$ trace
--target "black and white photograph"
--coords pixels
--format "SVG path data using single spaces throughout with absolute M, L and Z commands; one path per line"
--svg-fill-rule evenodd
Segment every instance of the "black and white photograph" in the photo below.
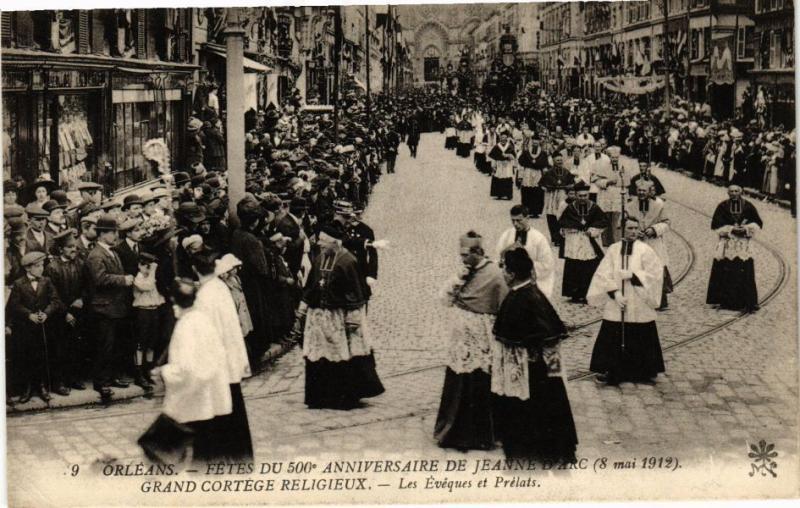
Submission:
M 126 8 L 101 8 L 73 0 L 5 4 L 0 13 L 0 81 L 3 177 L 6 485 L 8 506 L 198 506 L 739 500 L 800 498 L 800 409 L 797 314 L 795 12 L 792 0 L 669 0 L 349 4 L 218 1 L 218 7 L 154 0 Z

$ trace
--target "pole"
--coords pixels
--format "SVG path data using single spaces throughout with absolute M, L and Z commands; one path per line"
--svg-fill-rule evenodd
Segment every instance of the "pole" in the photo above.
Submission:
M 671 109 L 670 79 L 671 59 L 670 55 L 668 12 L 668 0 L 661 0 L 663 9 L 664 19 L 663 36 L 664 56 L 665 100 L 665 111 L 667 115 L 670 115 Z
M 45 359 L 45 370 L 47 385 L 48 392 L 52 392 L 52 385 L 50 369 L 49 362 L 49 353 L 47 345 L 47 338 L 45 328 L 45 324 L 41 323 L 42 336 L 44 353 Z
M 226 47 L 226 165 L 228 172 L 229 213 L 235 216 L 237 203 L 244 197 L 245 187 L 245 171 L 244 114 L 244 96 L 243 49 L 244 31 L 240 24 L 240 8 L 230 8 L 225 34 Z
M 626 209 L 626 187 L 624 183 L 624 166 L 620 164 L 619 168 L 621 209 L 620 220 L 620 228 L 623 241 L 622 243 L 621 256 L 622 270 L 627 269 L 627 258 L 624 237 L 625 231 Z M 626 347 L 625 340 L 625 310 L 624 307 L 620 309 L 621 315 L 621 350 L 624 355 Z M 621 291 L 623 298 L 625 295 L 625 280 L 621 280 Z
M 334 112 L 334 131 L 338 141 L 339 127 L 339 88 L 342 33 L 341 6 L 337 5 L 333 7 L 334 9 L 334 77 L 333 90 Z
M 736 75 L 735 77 L 736 69 L 737 58 L 738 48 L 738 41 L 739 15 L 737 11 L 735 18 L 735 28 L 733 41 L 732 60 L 732 67 L 734 75 L 733 90 L 733 106 L 731 118 L 735 118 L 736 110 L 737 97 L 736 96 Z
M 365 5 L 365 31 L 366 67 L 366 111 L 368 119 L 371 115 L 371 105 L 370 62 L 371 60 L 370 43 L 371 36 L 369 22 L 369 5 Z

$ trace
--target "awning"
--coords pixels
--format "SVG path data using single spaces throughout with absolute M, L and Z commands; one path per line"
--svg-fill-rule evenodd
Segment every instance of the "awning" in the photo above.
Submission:
M 256 72 L 269 73 L 273 70 L 272 68 L 255 61 L 249 58 L 243 56 L 243 66 L 246 71 Z M 224 59 L 226 58 L 226 53 L 225 49 L 219 49 L 215 47 L 207 46 L 206 45 L 205 49 L 210 52 Z

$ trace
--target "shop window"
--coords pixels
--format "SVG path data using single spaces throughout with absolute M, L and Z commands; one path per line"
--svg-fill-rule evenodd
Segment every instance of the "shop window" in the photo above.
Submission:
M 158 177 L 156 170 L 142 155 L 145 142 L 151 139 L 163 138 L 169 148 L 173 164 L 178 160 L 178 134 L 180 111 L 180 101 L 151 100 L 149 101 L 118 103 L 114 105 L 114 119 L 111 155 L 114 171 L 110 185 L 114 189 L 129 187 L 138 183 Z M 153 96 L 157 97 L 158 91 Z
M 3 179 L 7 180 L 17 175 L 17 172 L 22 165 L 24 154 L 20 153 L 21 146 L 21 130 L 20 119 L 23 114 L 21 110 L 22 102 L 15 97 L 4 93 L 2 100 L 3 105 L 2 126 L 3 124 L 2 140 L 2 151 Z
M 58 97 L 56 104 L 58 111 L 58 140 L 59 149 L 58 160 L 59 182 L 62 186 L 70 186 L 84 177 L 94 165 L 95 148 L 93 124 L 89 116 L 90 106 L 90 100 L 96 100 L 98 97 L 87 95 L 65 95 Z

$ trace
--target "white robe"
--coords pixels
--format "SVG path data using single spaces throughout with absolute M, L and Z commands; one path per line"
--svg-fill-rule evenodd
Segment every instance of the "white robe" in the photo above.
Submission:
M 232 403 L 226 366 L 220 359 L 225 355 L 221 337 L 209 317 L 202 309 L 191 308 L 176 321 L 169 346 L 169 362 L 161 368 L 161 374 L 165 384 L 165 391 L 162 412 L 181 423 L 208 420 L 216 416 L 232 413 Z
M 638 174 L 638 169 L 634 168 L 625 160 L 619 158 L 618 163 L 619 171 L 624 171 L 622 182 L 620 182 L 620 172 L 615 172 L 610 159 L 604 161 L 601 156 L 601 159 L 592 164 L 592 180 L 598 188 L 597 204 L 606 212 L 622 212 L 622 203 L 620 195 L 620 183 L 625 189 L 625 195 L 632 175 Z M 594 158 L 593 154 L 587 158 Z
M 551 250 L 549 242 L 545 236 L 537 230 L 531 227 L 528 231 L 526 241 L 524 247 L 533 261 L 536 278 L 536 283 L 539 289 L 549 298 L 551 298 L 555 283 L 555 258 Z M 516 230 L 512 227 L 504 232 L 500 237 L 496 247 L 497 259 L 501 261 L 504 251 L 515 243 Z
M 624 281 L 624 291 L 627 302 L 625 310 L 625 322 L 634 323 L 648 323 L 656 320 L 655 310 L 660 304 L 662 294 L 663 274 L 663 264 L 655 251 L 643 242 L 635 241 L 633 247 L 632 254 L 628 258 L 628 269 L 638 278 L 642 285 L 635 287 L 630 280 Z M 617 242 L 608 247 L 604 257 L 594 274 L 586 297 L 590 305 L 604 307 L 603 319 L 607 321 L 621 322 L 620 307 L 608 293 L 619 289 L 623 286 L 620 275 L 621 265 L 621 250 L 622 242 Z
M 251 371 L 240 323 L 233 298 L 227 285 L 217 277 L 214 276 L 202 281 L 196 295 L 195 307 L 202 310 L 207 314 L 221 336 L 226 358 L 228 380 L 229 384 L 240 383 L 242 379 L 251 375 Z
M 649 205 L 649 209 L 647 213 L 642 213 L 639 209 L 639 202 L 638 197 L 629 200 L 626 207 L 627 214 L 639 220 L 640 231 L 644 232 L 647 228 L 652 228 L 656 236 L 652 238 L 646 238 L 642 240 L 656 252 L 665 266 L 669 266 L 669 258 L 665 241 L 663 237 L 670 228 L 669 220 L 666 216 L 664 209 L 664 201 L 659 198 L 651 199 Z

